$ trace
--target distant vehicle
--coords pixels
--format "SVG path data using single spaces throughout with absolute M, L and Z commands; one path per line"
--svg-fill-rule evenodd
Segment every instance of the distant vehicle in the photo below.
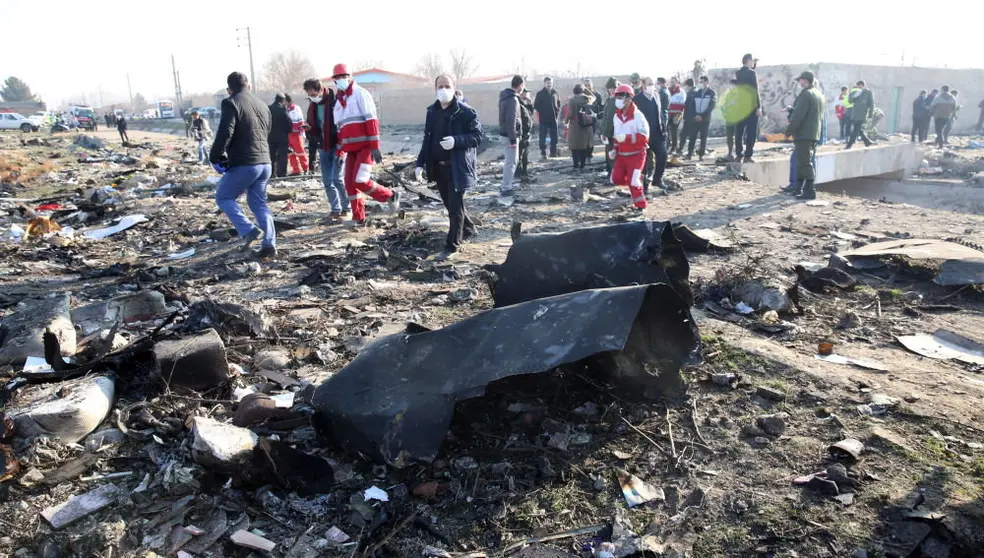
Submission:
M 158 112 L 158 118 L 164 119 L 167 118 L 174 118 L 176 114 L 175 110 L 174 103 L 170 101 L 158 101 L 156 104 L 157 114 Z
M 69 112 L 78 119 L 79 127 L 89 130 L 96 131 L 98 130 L 98 122 L 94 111 L 91 107 L 85 106 L 73 106 Z
M 42 111 L 43 112 L 36 112 L 26 118 L 31 122 L 35 129 L 39 129 L 47 124 L 47 117 L 46 113 Z
M 214 107 L 201 107 L 191 110 L 198 111 L 200 115 L 207 119 L 211 119 L 216 118 L 221 114 L 220 110 Z
M 15 130 L 19 129 L 24 132 L 38 131 L 41 126 L 37 126 L 28 119 L 17 113 L 6 112 L 1 114 L 0 115 L 0 129 Z

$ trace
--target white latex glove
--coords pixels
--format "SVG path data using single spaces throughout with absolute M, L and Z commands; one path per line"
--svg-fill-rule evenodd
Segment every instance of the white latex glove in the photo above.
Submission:
M 423 179 L 424 169 L 420 167 L 416 167 L 414 173 L 415 171 L 415 180 L 418 182 L 423 182 Z
M 447 150 L 452 150 L 455 144 L 454 136 L 447 136 L 442 139 L 440 143 L 441 147 Z
M 614 136 L 617 143 L 623 143 L 626 139 L 626 134 L 618 134 Z
M 611 159 L 615 159 L 617 154 L 616 150 L 612 150 L 610 151 L 609 152 L 609 158 Z
M 607 145 L 609 142 L 608 138 L 607 137 L 602 135 L 601 138 L 602 143 Z

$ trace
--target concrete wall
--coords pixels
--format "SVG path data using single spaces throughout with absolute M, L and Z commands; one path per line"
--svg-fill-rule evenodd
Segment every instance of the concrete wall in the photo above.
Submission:
M 819 184 L 861 177 L 886 176 L 901 178 L 918 168 L 921 160 L 921 151 L 914 145 L 907 142 L 898 142 L 866 148 L 858 148 L 850 150 L 838 149 L 826 149 L 817 153 L 816 183 Z M 787 185 L 789 181 L 789 157 L 764 159 L 752 164 L 741 165 L 741 169 L 750 181 L 759 184 L 778 187 Z
M 877 66 L 829 63 L 796 65 L 760 66 L 757 70 L 760 94 L 764 114 L 762 130 L 766 132 L 782 131 L 787 122 L 785 107 L 792 105 L 800 89 L 794 80 L 805 69 L 815 73 L 827 100 L 828 133 L 835 138 L 838 132 L 834 106 L 842 85 L 850 87 L 862 78 L 872 91 L 877 107 L 884 111 L 885 117 L 878 125 L 878 131 L 885 133 L 910 133 L 912 126 L 912 104 L 921 89 L 929 91 L 944 84 L 960 91 L 960 103 L 963 107 L 954 126 L 955 133 L 971 132 L 979 117 L 978 103 L 984 98 L 984 70 Z M 735 69 L 716 69 L 708 72 L 719 94 L 729 87 Z

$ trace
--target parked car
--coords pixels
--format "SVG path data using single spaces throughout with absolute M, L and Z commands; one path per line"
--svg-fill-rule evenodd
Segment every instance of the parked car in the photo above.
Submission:
M 38 131 L 40 127 L 20 114 L 7 112 L 0 114 L 0 129 L 14 130 L 19 129 L 24 132 Z

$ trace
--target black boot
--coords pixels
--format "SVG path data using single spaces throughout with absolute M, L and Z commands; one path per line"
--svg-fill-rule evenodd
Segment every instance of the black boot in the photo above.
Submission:
M 798 196 L 802 190 L 803 182 L 795 182 L 788 185 L 780 190 L 783 193 Z
M 816 193 L 814 187 L 814 180 L 808 180 L 804 182 L 802 190 L 796 197 L 797 199 L 806 200 L 812 200 L 816 199 Z

